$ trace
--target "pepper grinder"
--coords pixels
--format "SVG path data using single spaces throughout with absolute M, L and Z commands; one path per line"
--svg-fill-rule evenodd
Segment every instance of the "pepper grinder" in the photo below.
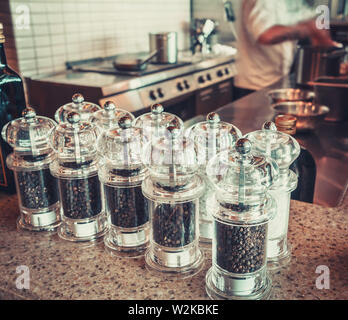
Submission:
M 57 125 L 54 121 L 46 117 L 38 116 L 33 108 L 28 107 L 22 111 L 22 117 L 14 120 L 6 124 L 2 130 L 2 137 L 13 148 L 13 152 L 7 158 L 7 165 L 9 169 L 13 170 L 15 179 L 20 211 L 20 215 L 17 221 L 18 228 L 33 231 L 55 231 L 60 223 L 60 206 L 57 182 L 55 178 L 50 174 L 49 165 L 55 159 L 55 155 L 49 143 L 49 135 L 51 131 Z
M 54 117 L 55 119 L 58 123 L 67 121 L 68 113 L 73 112 L 80 114 L 81 121 L 89 121 L 91 116 L 97 111 L 101 109 L 102 108 L 98 105 L 90 102 L 85 101 L 83 95 L 79 93 L 77 93 L 72 96 L 72 102 L 66 104 L 58 108 L 55 113 Z
M 143 195 L 148 199 L 149 206 L 151 231 L 150 236 L 150 245 L 145 255 L 146 266 L 149 270 L 162 272 L 175 277 L 184 278 L 192 276 L 201 270 L 203 263 L 203 255 L 199 247 L 199 198 L 204 190 L 204 182 L 197 173 L 198 167 L 197 156 L 193 142 L 184 136 L 176 121 L 168 124 L 166 135 L 153 143 L 149 143 L 145 151 L 145 163 L 149 169 L 149 175 L 142 184 Z
M 107 230 L 107 219 L 103 209 L 101 185 L 98 176 L 98 170 L 97 166 L 98 162 L 96 146 L 97 136 L 96 127 L 89 122 L 81 121 L 81 114 L 74 112 L 70 112 L 67 117 L 67 122 L 60 123 L 51 134 L 51 144 L 57 155 L 56 160 L 50 164 L 51 174 L 58 178 L 58 183 L 62 208 L 62 222 L 58 230 L 58 235 L 63 239 L 75 242 L 92 241 L 97 239 L 103 236 Z
M 193 140 L 196 145 L 198 155 L 199 173 L 204 181 L 205 183 L 205 191 L 200 198 L 199 208 L 200 210 L 200 240 L 202 245 L 207 244 L 210 249 L 213 235 L 213 222 L 212 214 L 218 207 L 215 197 L 214 189 L 206 175 L 206 167 L 209 160 L 218 153 L 223 150 L 233 147 L 238 139 L 242 136 L 241 130 L 229 123 L 221 121 L 219 116 L 216 112 L 212 112 L 207 115 L 206 120 L 193 125 L 186 132 L 186 136 Z
M 268 223 L 275 213 L 276 205 L 272 197 L 268 194 L 268 190 L 277 178 L 279 170 L 275 160 L 251 153 L 251 144 L 248 139 L 242 138 L 236 142 L 235 149 L 230 149 L 219 153 L 209 161 L 207 168 L 207 175 L 215 187 L 219 210 L 213 213 L 214 221 L 214 234 L 212 246 L 212 266 L 206 274 L 206 291 L 211 299 L 264 299 L 269 296 L 271 288 L 271 280 L 268 275 L 267 268 L 267 255 L 266 251 L 268 228 Z
M 106 214 L 107 213 L 110 227 L 108 232 L 104 238 L 105 245 L 109 252 L 122 257 L 137 257 L 143 255 L 145 250 L 148 246 L 149 236 L 149 215 L 147 202 L 142 194 L 141 185 L 147 174 L 147 170 L 142 162 L 142 133 L 140 128 L 136 128 L 132 126 L 133 118 L 129 115 L 122 116 L 118 123 L 118 127 L 105 131 L 98 137 L 97 148 L 101 157 L 98 174 L 104 189 Z
M 300 147 L 297 141 L 292 137 L 285 133 L 277 131 L 277 128 L 273 122 L 268 121 L 263 124 L 262 130 L 255 131 L 247 134 L 247 138 L 253 143 L 253 149 L 257 152 L 274 159 L 277 163 L 280 171 L 278 181 L 271 187 L 270 191 L 277 204 L 277 211 L 274 219 L 270 221 L 267 246 L 268 269 L 277 269 L 289 263 L 291 256 L 291 251 L 287 239 L 291 192 L 296 189 L 298 177 L 293 171 L 289 169 L 290 165 L 296 160 L 300 153 Z

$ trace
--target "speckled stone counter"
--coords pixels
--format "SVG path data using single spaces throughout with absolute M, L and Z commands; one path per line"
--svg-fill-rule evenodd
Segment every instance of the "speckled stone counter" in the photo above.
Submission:
M 0 195 L 0 299 L 152 299 L 181 299 L 188 300 L 208 299 L 205 290 L 205 275 L 211 264 L 211 251 L 205 251 L 205 265 L 202 271 L 191 279 L 177 280 L 152 274 L 145 268 L 144 259 L 123 259 L 112 256 L 105 251 L 103 242 L 90 245 L 70 243 L 59 239 L 57 234 L 46 234 L 25 232 L 16 230 L 16 220 L 19 213 L 16 196 Z M 346 196 L 342 204 L 335 208 L 326 208 L 316 205 L 292 201 L 288 236 L 292 249 L 292 259 L 288 266 L 272 274 L 272 290 L 271 299 L 348 299 L 348 197 Z M 320 265 L 328 266 L 330 271 L 330 289 L 316 289 L 316 280 L 318 276 L 315 269 Z M 18 266 L 28 266 L 30 273 L 30 289 L 16 289 L 16 279 L 20 274 L 15 272 Z

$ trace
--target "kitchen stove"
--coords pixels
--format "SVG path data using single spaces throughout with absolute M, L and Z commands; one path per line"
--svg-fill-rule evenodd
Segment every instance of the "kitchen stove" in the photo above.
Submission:
M 143 70 L 136 71 L 128 70 L 119 70 L 114 67 L 113 63 L 120 55 L 114 55 L 107 57 L 102 57 L 84 60 L 70 61 L 66 62 L 67 69 L 84 72 L 94 72 L 106 74 L 122 75 L 127 76 L 142 76 L 175 68 L 190 64 L 192 63 L 188 61 L 180 61 L 174 64 L 169 63 L 165 64 L 148 63 L 147 68 Z M 134 58 L 143 56 L 145 57 L 147 53 L 141 53 L 133 56 Z M 131 59 L 132 55 L 127 56 Z
M 73 93 L 80 92 L 89 101 L 102 105 L 107 101 L 112 100 L 118 107 L 133 113 L 137 116 L 148 111 L 150 106 L 155 103 L 161 103 L 168 112 L 175 113 L 185 121 L 197 114 L 197 103 L 199 94 L 202 90 L 222 85 L 221 92 L 217 92 L 211 103 L 213 110 L 221 106 L 216 101 L 226 92 L 226 88 L 231 92 L 232 80 L 236 73 L 234 62 L 235 55 L 211 55 L 199 58 L 186 52 L 180 52 L 177 64 L 155 64 L 149 63 L 145 71 L 133 73 L 134 71 L 129 72 L 119 71 L 114 68 L 113 63 L 115 56 L 77 61 L 67 62 L 67 70 L 59 73 L 34 77 L 28 80 L 30 104 L 37 106 L 38 112 L 51 117 L 57 108 L 66 101 L 66 97 L 70 97 Z M 226 103 L 231 101 L 231 94 L 229 94 Z

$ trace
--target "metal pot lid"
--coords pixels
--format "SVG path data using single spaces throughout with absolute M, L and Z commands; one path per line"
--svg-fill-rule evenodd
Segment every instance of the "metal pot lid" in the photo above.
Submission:
M 242 137 L 242 133 L 238 128 L 231 124 L 226 122 L 221 121 L 219 116 L 216 112 L 212 112 L 207 115 L 206 120 L 195 124 L 186 130 L 186 134 L 189 138 L 193 140 L 197 147 L 198 155 L 198 160 L 200 165 L 205 166 L 211 158 L 221 151 L 228 148 L 234 146 L 237 140 Z
M 93 115 L 93 113 L 101 109 L 102 108 L 98 105 L 90 102 L 85 101 L 83 95 L 79 93 L 77 93 L 72 96 L 72 102 L 66 104 L 58 108 L 56 112 L 55 113 L 55 119 L 58 123 L 67 121 L 67 117 L 70 112 L 74 112 L 79 113 L 81 117 L 81 121 L 89 121 L 91 116 Z
M 91 119 L 92 124 L 96 125 L 100 133 L 105 130 L 118 127 L 119 120 L 123 117 L 128 116 L 131 118 L 132 122 L 133 122 L 135 118 L 133 114 L 127 111 L 117 107 L 113 101 L 106 101 L 103 107 L 103 109 L 97 111 L 92 114 Z
M 22 117 L 11 121 L 4 126 L 1 133 L 4 140 L 12 147 L 13 147 L 15 152 L 19 153 L 37 155 L 43 154 L 52 151 L 52 149 L 49 143 L 49 137 L 51 132 L 56 126 L 56 122 L 46 117 L 41 116 L 37 116 L 35 110 L 30 107 L 26 107 L 22 113 Z

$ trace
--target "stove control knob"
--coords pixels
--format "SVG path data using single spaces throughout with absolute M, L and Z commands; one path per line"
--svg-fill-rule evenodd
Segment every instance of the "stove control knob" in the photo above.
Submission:
M 227 76 L 230 72 L 228 68 L 225 68 L 225 73 Z
M 177 88 L 179 91 L 183 91 L 184 88 L 181 82 L 178 82 L 177 84 Z
M 198 79 L 199 84 L 200 83 L 204 83 L 205 81 L 204 77 L 203 76 L 199 76 Z
M 224 76 L 223 75 L 223 74 L 222 70 L 218 70 L 217 72 L 217 76 L 220 77 Z
M 157 99 L 157 97 L 154 90 L 151 90 L 149 93 L 149 95 L 150 99 L 155 100 Z
M 189 89 L 190 87 L 190 86 L 187 80 L 184 80 L 184 84 L 186 89 Z
M 164 94 L 162 89 L 160 88 L 158 88 L 157 91 L 159 97 L 162 98 L 164 97 Z
M 210 74 L 206 74 L 208 75 L 206 77 L 208 81 L 211 81 L 212 79 Z

